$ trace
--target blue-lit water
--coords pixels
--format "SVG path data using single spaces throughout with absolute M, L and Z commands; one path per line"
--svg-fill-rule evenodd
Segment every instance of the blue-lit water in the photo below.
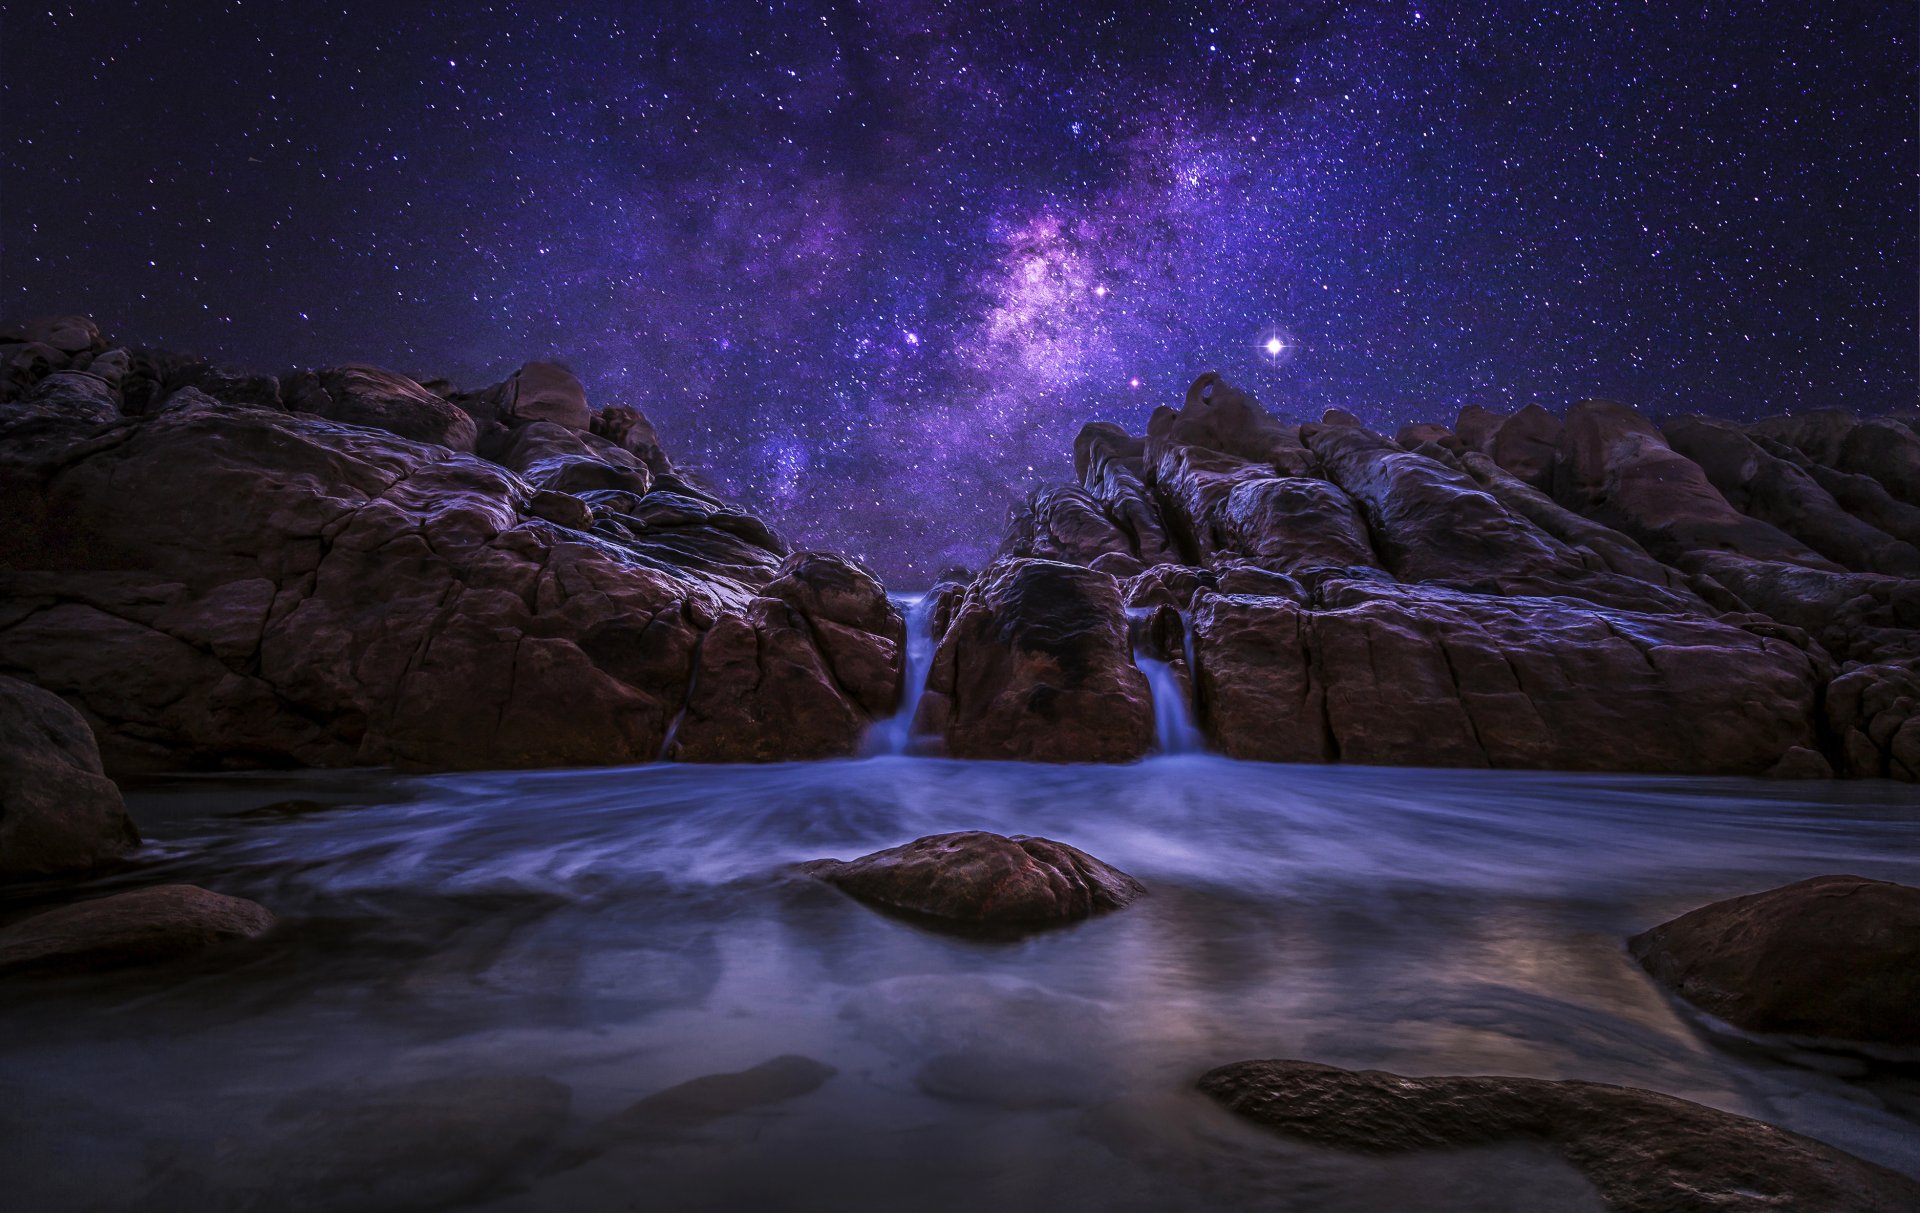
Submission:
M 1833 1059 L 1792 1064 L 1705 1036 L 1627 958 L 1623 937 L 1706 901 L 1831 871 L 1920 883 L 1920 807 L 1905 786 L 1256 765 L 1191 754 L 1122 767 L 1055 767 L 892 758 L 813 764 L 400 777 L 352 772 L 183 779 L 136 791 L 129 803 L 154 844 L 140 868 L 94 888 L 180 879 L 261 901 L 283 918 L 281 931 L 237 967 L 0 988 L 0 1202 L 13 1209 L 980 1209 L 1592 1210 L 1600 1206 L 1574 1173 L 1524 1149 L 1377 1160 L 1274 1140 L 1220 1112 L 1191 1089 L 1211 1065 L 1277 1055 L 1416 1073 L 1497 1073 L 1604 1080 L 1657 1089 L 1762 1118 L 1920 1174 L 1920 1096 L 1910 1078 Z M 1041 834 L 1072 843 L 1137 875 L 1152 894 L 1124 912 L 1015 943 L 953 939 L 880 914 L 786 871 L 797 860 L 855 854 L 960 827 Z M 638 1120 L 615 1113 L 678 1083 L 790 1056 L 775 1072 L 817 1077 L 741 1083 L 719 1104 L 656 1101 Z

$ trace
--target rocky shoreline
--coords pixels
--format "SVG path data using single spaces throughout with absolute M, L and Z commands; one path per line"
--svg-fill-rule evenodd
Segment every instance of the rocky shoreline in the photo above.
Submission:
M 991 564 L 937 587 L 925 689 L 905 687 L 906 620 L 875 575 L 834 554 L 792 551 L 764 522 L 710 494 L 675 466 L 641 412 L 595 402 L 564 367 L 538 362 L 474 392 L 356 364 L 272 377 L 109 341 L 86 317 L 57 317 L 0 334 L 0 493 L 12 522 L 0 544 L 0 672 L 56 692 L 86 717 L 108 771 L 383 765 L 412 770 L 809 759 L 856 753 L 872 726 L 912 702 L 919 750 L 961 757 L 1113 762 L 1141 758 L 1157 744 L 1142 655 L 1170 666 L 1209 749 L 1259 761 L 1920 778 L 1920 441 L 1911 416 L 1861 420 L 1836 409 L 1739 425 L 1694 416 L 1657 425 L 1622 405 L 1588 400 L 1559 418 L 1534 405 L 1508 416 L 1468 407 L 1451 426 L 1411 425 L 1389 440 L 1341 412 L 1289 425 L 1211 373 L 1134 436 L 1109 423 L 1088 424 L 1074 445 L 1075 482 L 1021 503 Z

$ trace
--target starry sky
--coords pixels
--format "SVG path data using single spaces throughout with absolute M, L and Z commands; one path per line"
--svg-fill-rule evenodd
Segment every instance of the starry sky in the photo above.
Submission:
M 1803 407 L 1905 407 L 1920 390 L 1916 11 L 1912 5 L 1774 0 L 1082 3 L 1000 0 L 788 0 L 547 4 L 197 2 L 9 5 L 0 23 L 0 306 L 9 316 L 83 310 L 129 342 L 185 349 L 266 371 L 361 360 L 480 387 L 534 356 L 566 361 L 598 402 L 634 404 L 656 421 L 669 452 L 800 542 L 851 552 L 903 587 L 990 552 L 1009 505 L 1033 486 L 1068 480 L 1071 435 L 1091 417 L 1131 425 L 1213 368 L 1296 420 L 1339 406 L 1386 430 L 1478 403 L 1499 409 L 1609 394 L 1661 414 L 1698 411 L 1743 418 Z

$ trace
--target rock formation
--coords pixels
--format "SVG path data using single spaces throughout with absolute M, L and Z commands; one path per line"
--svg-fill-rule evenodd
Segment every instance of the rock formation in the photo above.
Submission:
M 1811 1139 L 1750 1119 L 1657 1093 L 1598 1083 L 1487 1076 L 1413 1078 L 1377 1071 L 1352 1071 L 1305 1061 L 1265 1060 L 1222 1066 L 1201 1078 L 1200 1089 L 1236 1113 L 1290 1137 L 1334 1148 L 1381 1154 L 1527 1143 L 1551 1148 L 1587 1176 L 1612 1213 L 1662 1213 L 1709 1209 L 1740 1213 L 1793 1209 L 1888 1213 L 1917 1207 L 1920 1186 L 1905 1177 Z
M 1851 1044 L 1920 1049 L 1920 889 L 1852 876 L 1828 875 L 1704 906 L 1633 937 L 1629 950 L 1658 981 L 1709 1015 L 1747 1031 Z
M 886 715 L 898 698 L 904 624 L 874 577 L 833 555 L 793 552 L 760 521 L 706 493 L 665 458 L 650 425 L 631 407 L 593 411 L 579 382 L 557 365 L 532 362 L 495 388 L 444 395 L 392 371 L 349 365 L 272 380 L 153 351 L 112 347 L 91 323 L 71 318 L 31 329 L 45 339 L 0 345 L 0 589 L 0 669 L 53 691 L 84 713 L 112 772 L 194 767 L 389 765 L 419 769 L 811 758 L 852 752 L 872 717 Z
M 1046 839 L 971 831 L 929 836 L 851 861 L 821 860 L 804 866 L 807 873 L 868 901 L 953 925 L 996 927 L 1033 927 L 1076 920 L 1124 906 L 1146 891 L 1134 878 L 1071 846 Z
M 78 873 L 114 862 L 134 849 L 140 840 L 117 787 L 104 774 L 95 738 L 79 713 L 55 695 L 15 679 L 0 677 L 0 881 Z
M 1166 652 L 1191 679 L 1193 704 L 1212 747 L 1233 757 L 1285 761 L 1920 778 L 1920 457 L 1920 440 L 1904 424 L 1829 413 L 1740 425 L 1686 417 L 1659 426 L 1622 404 L 1588 400 L 1559 418 L 1534 405 L 1509 416 L 1470 406 L 1452 427 L 1411 425 L 1390 441 L 1336 409 L 1320 422 L 1287 425 L 1211 373 L 1197 380 L 1181 409 L 1157 409 L 1140 438 L 1106 422 L 1087 425 L 1073 449 L 1078 484 L 1035 494 L 1013 517 L 998 557 L 966 593 L 975 601 L 1037 556 L 1114 578 L 1111 596 L 1090 579 L 1076 583 L 1080 635 L 1118 634 L 1128 608 L 1174 608 L 1190 621 L 1185 653 Z M 929 713 L 922 722 L 948 735 L 948 752 L 976 757 L 1113 758 L 1112 728 L 1058 740 L 1043 755 L 1028 735 L 1065 681 L 1040 670 L 994 715 L 1020 722 L 996 737 Z M 1015 631 L 976 626 L 942 639 L 970 671 L 1026 665 Z

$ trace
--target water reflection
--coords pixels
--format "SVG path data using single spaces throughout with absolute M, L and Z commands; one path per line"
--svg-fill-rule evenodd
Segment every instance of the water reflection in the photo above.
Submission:
M 1678 1014 L 1624 955 L 1623 936 L 1702 902 L 1827 871 L 1920 882 L 1920 815 L 1907 788 L 1859 785 L 1261 766 L 1193 755 L 1116 768 L 1057 768 L 890 758 L 799 766 L 490 774 L 411 779 L 339 774 L 172 781 L 135 794 L 132 807 L 157 845 L 146 869 L 113 883 L 188 880 L 265 902 L 288 921 L 272 944 L 237 970 L 10 990 L 0 1085 L 27 1095 L 0 1106 L 0 1185 L 32 1208 L 888 1208 L 1271 1208 L 1300 1210 L 1598 1208 L 1582 1181 L 1552 1159 L 1519 1150 L 1433 1158 L 1357 1159 L 1272 1140 L 1218 1112 L 1190 1090 L 1196 1074 L 1225 1060 L 1281 1055 L 1420 1073 L 1490 1072 L 1628 1082 L 1765 1118 L 1910 1171 L 1920 1171 L 1911 1087 L 1896 1077 L 1864 1084 L 1720 1047 Z M 877 914 L 784 869 L 958 827 L 1045 834 L 1077 845 L 1141 877 L 1153 894 L 1123 913 L 1012 944 L 953 939 Z M 711 1074 L 733 1102 L 674 1129 L 649 1097 Z

